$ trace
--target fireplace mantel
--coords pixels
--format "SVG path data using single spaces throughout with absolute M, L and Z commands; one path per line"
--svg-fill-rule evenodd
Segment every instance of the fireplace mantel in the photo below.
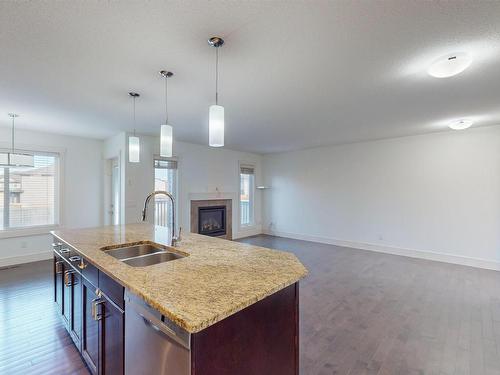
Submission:
M 236 192 L 220 192 L 216 191 L 214 192 L 201 192 L 189 193 L 189 197 L 190 201 L 195 200 L 231 200 L 236 201 L 238 196 Z

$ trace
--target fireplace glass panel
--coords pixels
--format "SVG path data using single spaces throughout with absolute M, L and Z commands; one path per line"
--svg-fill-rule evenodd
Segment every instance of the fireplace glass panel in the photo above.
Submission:
M 198 231 L 201 234 L 212 236 L 221 236 L 226 234 L 226 206 L 213 206 L 211 207 L 200 207 L 198 216 L 199 220 Z

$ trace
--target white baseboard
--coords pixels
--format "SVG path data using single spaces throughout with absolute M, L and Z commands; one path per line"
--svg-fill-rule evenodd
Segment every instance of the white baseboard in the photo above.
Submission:
M 0 268 L 10 266 L 38 261 L 51 259 L 53 255 L 53 251 L 44 251 L 42 252 L 32 253 L 23 255 L 4 258 L 0 258 Z
M 233 233 L 233 239 L 238 239 L 257 235 L 262 234 L 262 227 L 259 225 L 258 225 L 246 228 L 239 228 L 238 232 Z
M 492 270 L 500 271 L 500 262 L 497 262 L 485 259 L 469 257 L 444 253 L 435 252 L 423 250 L 410 249 L 384 245 L 359 242 L 335 239 L 331 238 L 285 232 L 265 230 L 264 233 L 275 236 L 328 244 L 339 246 L 384 253 L 409 257 L 436 261 Z

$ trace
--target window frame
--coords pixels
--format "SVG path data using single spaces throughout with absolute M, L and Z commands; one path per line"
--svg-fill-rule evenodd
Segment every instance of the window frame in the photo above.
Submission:
M 53 147 L 44 147 L 32 145 L 18 144 L 15 150 L 20 150 L 40 155 L 44 155 L 56 156 L 58 159 L 58 165 L 56 173 L 54 185 L 55 189 L 54 212 L 54 224 L 40 225 L 25 227 L 10 227 L 6 229 L 0 229 L 0 239 L 49 234 L 50 231 L 61 227 L 64 222 L 63 208 L 64 196 L 64 175 L 66 149 Z M 0 149 L 9 150 L 11 145 L 5 142 L 0 142 Z
M 153 154 L 153 189 L 156 181 L 156 160 L 171 161 L 176 162 L 176 166 L 175 189 L 174 200 L 175 204 L 176 220 L 176 231 L 181 227 L 181 213 L 179 209 L 180 205 L 179 200 L 180 202 L 180 195 L 181 193 L 179 188 L 180 184 L 180 162 L 180 158 L 176 156 L 168 157 L 163 157 L 157 154 Z
M 255 218 L 255 200 L 256 196 L 255 192 L 256 188 L 256 178 L 257 168 L 255 163 L 251 162 L 239 161 L 238 166 L 238 185 L 239 189 L 238 194 L 238 221 L 240 229 L 246 229 L 250 228 L 255 227 L 256 223 Z M 252 167 L 254 172 L 252 182 L 252 186 L 249 186 L 249 205 L 250 219 L 249 223 L 242 223 L 241 196 L 241 178 L 242 174 L 241 171 L 242 167 Z

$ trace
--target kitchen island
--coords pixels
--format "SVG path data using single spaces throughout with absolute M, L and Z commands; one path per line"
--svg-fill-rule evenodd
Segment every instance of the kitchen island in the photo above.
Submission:
M 298 374 L 298 281 L 308 273 L 293 254 L 195 234 L 187 234 L 175 248 L 169 247 L 170 239 L 167 228 L 144 224 L 129 225 L 54 231 L 54 259 L 55 301 L 71 336 L 92 372 L 96 374 L 219 374 Z M 124 248 L 151 248 L 169 253 L 171 258 L 158 257 L 159 263 L 144 266 L 144 259 L 158 258 L 140 255 L 137 259 L 123 258 Z M 163 338 L 167 339 L 169 347 L 163 346 Z M 158 334 L 145 334 L 150 331 Z

